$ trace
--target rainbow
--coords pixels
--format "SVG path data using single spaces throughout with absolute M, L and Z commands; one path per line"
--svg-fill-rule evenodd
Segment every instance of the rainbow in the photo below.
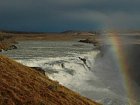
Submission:
M 132 99 L 135 99 L 134 90 L 132 86 L 133 86 L 130 78 L 131 76 L 129 72 L 129 63 L 127 61 L 127 57 L 124 51 L 124 49 L 122 45 L 123 45 L 120 36 L 119 38 L 119 34 L 115 32 L 111 32 L 113 33 L 108 33 L 106 39 L 104 39 L 108 41 L 107 42 L 111 45 L 111 49 L 113 53 L 113 55 L 115 59 L 115 61 L 119 69 L 120 74 L 121 74 L 125 90 L 126 90 L 127 97 L 130 97 L 128 98 L 128 102 L 130 105 L 134 105 L 134 100 Z

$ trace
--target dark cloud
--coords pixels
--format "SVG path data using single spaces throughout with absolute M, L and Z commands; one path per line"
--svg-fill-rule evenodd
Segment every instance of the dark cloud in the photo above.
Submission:
M 85 30 L 106 29 L 106 28 L 123 29 L 139 29 L 140 27 L 140 12 L 139 14 L 140 8 L 140 1 L 138 0 L 23 0 L 1 0 L 0 3 L 0 28 L 3 29 L 25 30 L 26 31 L 62 31 L 66 29 Z

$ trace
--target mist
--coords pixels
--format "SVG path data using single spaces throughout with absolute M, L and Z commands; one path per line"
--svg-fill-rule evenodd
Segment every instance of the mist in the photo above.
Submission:
M 137 41 L 137 36 L 136 38 L 133 36 L 127 36 L 119 35 L 121 43 L 117 43 L 120 44 L 121 44 L 122 50 L 124 52 L 122 52 L 126 58 L 127 65 L 125 66 L 128 66 L 128 71 L 127 69 L 128 74 L 126 73 L 124 74 L 119 68 L 120 62 L 117 62 L 116 60 L 116 56 L 120 56 L 122 55 L 117 55 L 117 53 L 112 50 L 115 47 L 106 39 L 109 38 L 104 35 L 101 35 L 102 39 L 103 37 L 102 43 L 100 48 L 100 52 L 96 59 L 95 64 L 95 68 L 93 69 L 96 76 L 100 77 L 101 80 L 104 84 L 107 87 L 112 91 L 121 96 L 122 96 L 122 98 L 126 97 L 129 98 L 133 98 L 132 100 L 135 102 L 139 102 L 140 100 L 140 95 L 138 94 L 140 91 L 140 70 L 139 72 L 140 64 L 139 66 L 140 58 L 140 47 L 138 43 L 133 43 L 136 39 Z M 131 86 L 129 86 L 126 84 L 126 80 L 124 80 L 123 76 L 129 76 L 129 82 L 131 82 Z M 126 90 L 126 88 L 130 88 L 133 90 L 131 90 L 131 95 L 134 95 L 132 96 L 127 96 L 127 93 L 130 92 Z M 128 99 L 125 100 L 128 101 Z M 137 105 L 139 103 L 135 104 Z

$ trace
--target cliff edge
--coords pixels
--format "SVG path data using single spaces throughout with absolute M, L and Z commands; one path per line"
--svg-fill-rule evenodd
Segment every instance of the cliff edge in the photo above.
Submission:
M 58 82 L 50 80 L 49 78 L 45 76 L 41 73 L 23 65 L 16 62 L 15 61 L 3 56 L 0 56 L 0 105 L 44 105 L 101 105 L 84 97 L 74 92 L 59 84 Z

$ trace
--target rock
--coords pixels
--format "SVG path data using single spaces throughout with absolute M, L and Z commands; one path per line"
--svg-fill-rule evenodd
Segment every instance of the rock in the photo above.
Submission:
M 15 49 L 17 49 L 17 46 L 13 45 L 11 45 L 10 48 Z
M 64 64 L 62 62 L 61 67 L 64 68 L 65 68 Z
M 84 64 L 86 64 L 86 59 L 84 58 L 78 57 L 79 59 L 83 61 Z
M 0 52 L 3 52 L 5 50 L 1 49 L 0 48 Z
M 84 39 L 86 40 L 79 40 L 79 42 L 90 43 L 92 42 L 88 39 Z
M 83 40 L 79 40 L 79 42 L 87 43 L 91 43 L 95 46 L 99 45 L 98 44 L 98 42 L 96 41 L 94 41 L 87 39 Z
M 6 51 L 10 50 L 17 49 L 17 46 L 13 45 L 10 45 L 6 43 L 3 43 L 0 48 L 0 52 Z
M 31 68 L 37 71 L 38 71 L 44 75 L 45 75 L 45 71 L 40 67 L 29 67 Z
M 17 49 L 17 46 L 13 45 L 11 45 L 7 50 Z
M 88 68 L 90 71 L 90 67 L 87 65 L 86 61 L 86 58 L 77 57 L 82 61 L 83 61 L 83 62 Z

